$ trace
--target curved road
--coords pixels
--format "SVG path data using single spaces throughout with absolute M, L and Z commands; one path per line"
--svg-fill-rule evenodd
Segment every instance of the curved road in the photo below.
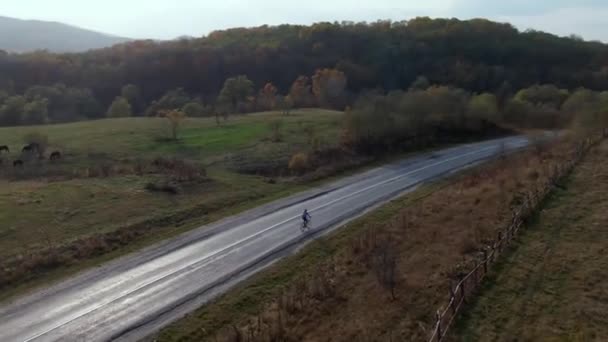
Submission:
M 0 341 L 88 341 L 131 340 L 143 337 L 207 301 L 242 279 L 302 245 L 305 241 L 338 226 L 348 218 L 356 217 L 371 208 L 414 188 L 419 184 L 490 158 L 505 150 L 509 151 L 526 146 L 528 142 L 524 137 L 512 137 L 455 147 L 411 158 L 350 177 L 324 187 L 278 201 L 207 226 L 79 275 L 74 278 L 6 305 L 0 309 Z M 300 215 L 304 208 L 308 208 L 313 216 L 312 230 L 307 235 L 299 231 Z

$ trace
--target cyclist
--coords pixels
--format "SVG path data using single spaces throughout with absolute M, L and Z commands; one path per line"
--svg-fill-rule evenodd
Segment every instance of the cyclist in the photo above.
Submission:
M 307 228 L 311 219 L 311 217 L 307 209 L 305 209 L 302 215 L 303 224 L 303 228 Z

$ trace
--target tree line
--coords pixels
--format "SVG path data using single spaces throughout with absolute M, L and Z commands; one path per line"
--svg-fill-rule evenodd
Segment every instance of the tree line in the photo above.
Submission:
M 261 108 L 320 105 L 340 109 L 353 104 L 358 95 L 372 89 L 387 92 L 432 84 L 441 84 L 473 93 L 493 93 L 501 107 L 519 90 L 539 84 L 552 84 L 571 93 L 580 87 L 596 90 L 608 89 L 608 46 L 598 42 L 587 42 L 575 37 L 560 37 L 537 31 L 519 31 L 512 26 L 480 19 L 470 20 L 418 18 L 400 22 L 381 21 L 373 23 L 320 23 L 309 26 L 287 25 L 216 31 L 205 37 L 164 42 L 136 41 L 104 49 L 74 54 L 55 54 L 42 51 L 24 54 L 0 53 L 0 121 L 2 125 L 54 122 L 100 118 L 105 116 L 150 115 L 169 106 L 199 115 L 257 110 Z
M 41 124 L 76 120 L 138 116 L 162 116 L 169 111 L 178 111 L 189 117 L 200 117 L 216 115 L 226 116 L 231 113 L 243 113 L 281 109 L 285 113 L 295 107 L 322 107 L 342 110 L 348 101 L 347 80 L 343 72 L 333 69 L 318 69 L 312 77 L 300 76 L 293 83 L 287 94 L 281 96 L 276 86 L 269 82 L 256 91 L 254 84 L 247 76 L 241 75 L 227 79 L 213 104 L 206 104 L 201 97 L 193 97 L 182 88 L 172 89 L 150 103 L 146 103 L 138 86 L 129 84 L 122 87 L 119 94 L 105 109 L 88 89 L 66 87 L 63 83 L 49 86 L 34 86 L 27 89 L 23 95 L 10 95 L 6 92 L 0 92 L 0 125 Z
M 599 92 L 581 88 L 571 93 L 551 85 L 537 85 L 519 91 L 502 105 L 496 95 L 491 93 L 473 94 L 463 89 L 443 86 L 431 86 L 420 88 L 412 88 L 407 91 L 394 91 L 385 95 L 372 92 L 362 95 L 355 103 L 352 109 L 346 110 L 346 124 L 341 141 L 343 145 L 358 151 L 366 153 L 424 147 L 434 144 L 505 133 L 510 128 L 544 128 L 573 127 L 584 131 L 596 131 L 600 129 L 608 129 L 608 91 Z

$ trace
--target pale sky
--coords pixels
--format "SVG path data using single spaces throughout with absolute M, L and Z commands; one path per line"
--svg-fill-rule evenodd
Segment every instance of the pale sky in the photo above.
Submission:
M 374 21 L 378 19 L 404 20 L 418 16 L 471 18 L 482 17 L 503 22 L 509 22 L 521 29 L 533 28 L 561 35 L 578 34 L 586 39 L 608 41 L 608 0 L 410 0 L 307 0 L 298 2 L 286 0 L 74 0 L 4 0 L 0 10 L 0 15 L 19 18 L 58 21 L 107 33 L 134 38 L 168 39 L 186 35 L 198 37 L 214 30 L 235 27 L 284 24 L 308 24 L 321 21 Z

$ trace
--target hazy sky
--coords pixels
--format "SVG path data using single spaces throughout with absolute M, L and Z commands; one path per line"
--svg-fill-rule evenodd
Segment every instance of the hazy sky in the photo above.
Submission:
M 305 24 L 321 21 L 347 20 L 360 21 L 374 21 L 378 19 L 402 20 L 418 16 L 472 18 L 481 17 L 511 23 L 522 29 L 532 28 L 544 30 L 561 35 L 578 34 L 587 39 L 608 41 L 608 0 L 421 0 L 308 0 L 302 1 L 280 0 L 76 0 L 6 0 L 1 6 L 0 15 L 29 19 L 53 20 L 113 34 L 136 38 L 154 38 L 167 39 L 184 35 L 201 36 L 213 30 L 233 27 L 288 23 Z

